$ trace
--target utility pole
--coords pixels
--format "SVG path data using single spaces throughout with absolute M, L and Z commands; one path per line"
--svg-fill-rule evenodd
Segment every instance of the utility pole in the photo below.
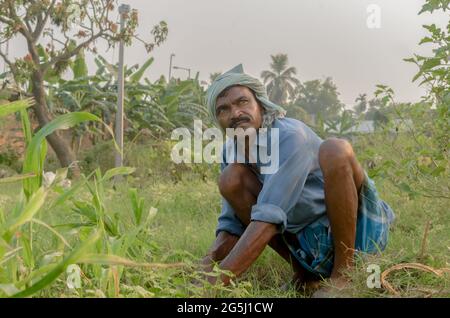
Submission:
M 121 37 L 119 45 L 119 55 L 118 78 L 117 86 L 118 88 L 118 102 L 116 115 L 115 136 L 117 142 L 120 150 L 120 152 L 116 152 L 115 159 L 115 167 L 121 167 L 123 164 L 123 114 L 124 92 L 124 41 Z M 125 21 L 128 17 L 128 14 L 130 10 L 130 6 L 125 4 L 121 4 L 119 8 L 120 20 L 120 33 L 122 34 L 124 30 L 125 25 Z M 116 178 L 117 180 L 121 178 Z
M 169 72 L 168 82 L 170 82 L 171 78 L 172 64 L 172 60 L 174 56 L 175 58 L 175 54 L 173 52 L 170 56 Z

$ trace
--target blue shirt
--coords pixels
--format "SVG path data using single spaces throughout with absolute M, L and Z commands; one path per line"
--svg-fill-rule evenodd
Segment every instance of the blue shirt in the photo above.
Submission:
M 324 196 L 324 183 L 318 160 L 318 152 L 322 139 L 302 122 L 291 118 L 280 118 L 273 121 L 272 128 L 278 128 L 279 138 L 279 164 L 277 172 L 266 174 L 257 174 L 258 178 L 262 184 L 262 189 L 257 199 L 257 203 L 251 208 L 251 221 L 261 221 L 278 225 L 280 233 L 286 231 L 296 233 L 317 220 L 328 226 Z M 222 208 L 216 231 L 216 235 L 222 230 L 238 236 L 242 235 L 245 228 L 236 215 L 233 209 L 226 199 L 222 198 Z M 222 158 L 221 171 L 228 165 L 224 146 Z M 263 165 L 258 158 L 256 165 L 259 171 Z M 267 140 L 272 134 L 269 128 Z M 267 146 L 271 148 L 269 141 Z

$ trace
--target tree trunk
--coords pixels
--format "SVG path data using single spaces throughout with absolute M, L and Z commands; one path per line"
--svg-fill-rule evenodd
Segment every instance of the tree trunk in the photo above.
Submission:
M 80 170 L 74 154 L 68 142 L 61 137 L 59 133 L 57 131 L 45 137 L 57 156 L 61 166 L 64 167 L 71 167 L 71 173 L 72 177 L 78 178 L 80 174 Z M 52 120 L 51 115 L 48 111 L 46 100 L 46 94 L 43 82 L 43 75 L 38 69 L 32 73 L 32 89 L 35 100 L 34 108 L 40 127 L 44 126 Z

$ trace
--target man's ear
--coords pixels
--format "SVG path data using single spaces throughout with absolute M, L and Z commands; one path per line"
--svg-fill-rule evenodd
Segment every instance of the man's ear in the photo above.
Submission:
M 258 105 L 262 115 L 264 115 L 266 112 L 265 108 L 263 107 L 261 102 L 258 100 L 257 101 Z

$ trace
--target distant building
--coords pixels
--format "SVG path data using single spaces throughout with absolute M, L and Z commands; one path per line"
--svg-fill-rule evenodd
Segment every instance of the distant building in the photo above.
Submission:
M 356 125 L 351 128 L 350 131 L 352 133 L 370 133 L 374 132 L 375 128 L 374 121 L 372 120 L 363 120 Z
M 367 134 L 375 132 L 375 122 L 372 120 L 363 120 L 358 122 L 355 126 L 351 127 L 346 133 L 350 134 L 355 133 Z M 411 119 L 404 119 L 406 120 L 399 119 L 395 119 L 390 122 L 393 126 L 391 132 L 407 131 L 413 128 L 413 123 Z M 336 128 L 338 132 L 341 126 L 338 124 Z M 325 125 L 326 128 L 330 128 L 326 124 Z

